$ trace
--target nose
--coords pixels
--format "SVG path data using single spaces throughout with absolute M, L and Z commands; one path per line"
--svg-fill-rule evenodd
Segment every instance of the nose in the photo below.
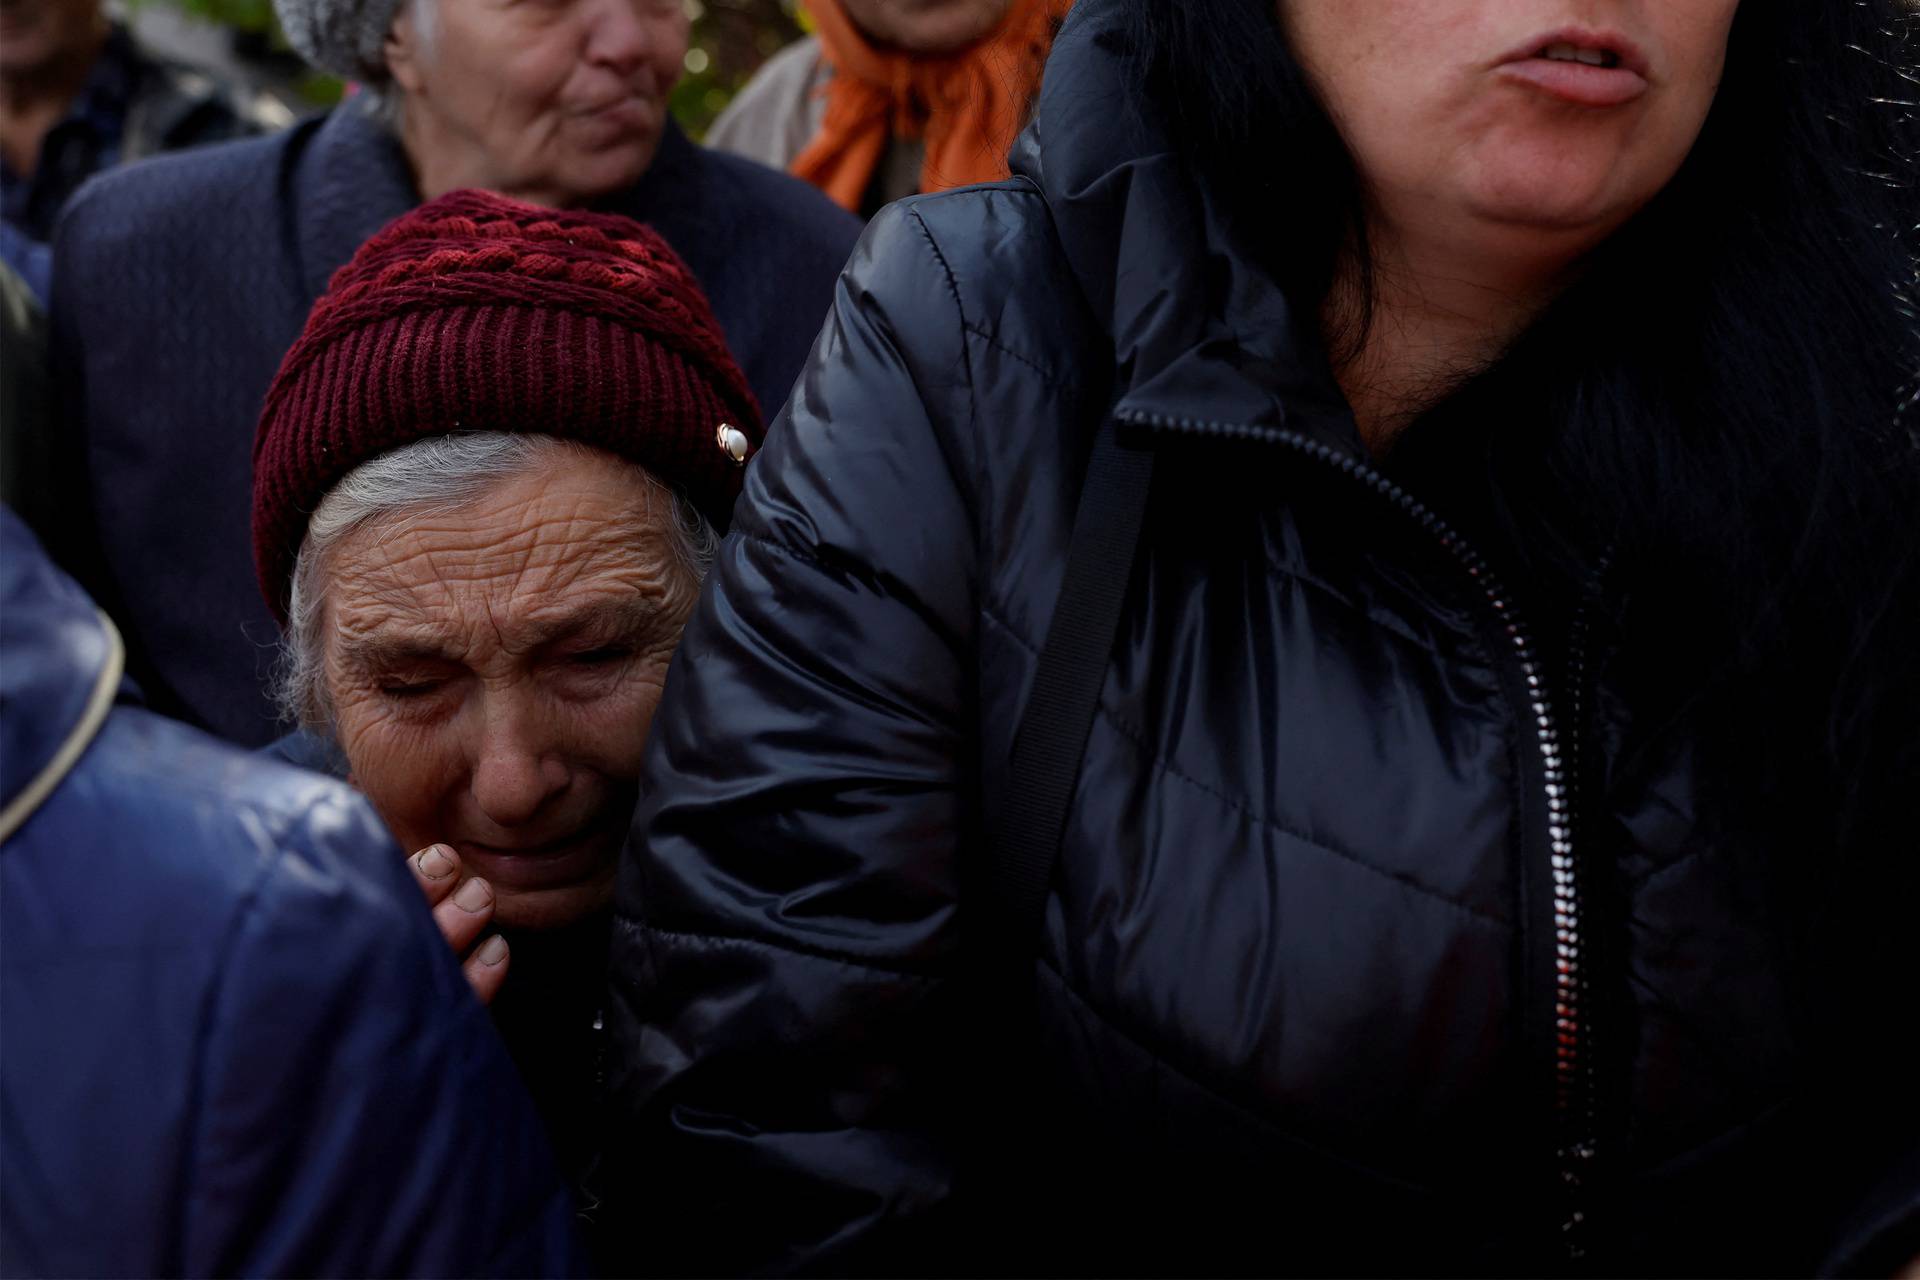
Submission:
M 592 11 L 586 53 L 588 61 L 607 68 L 622 76 L 630 76 L 643 65 L 649 53 L 653 32 L 642 10 L 652 4 L 654 0 L 588 0 Z
M 547 748 L 537 707 L 529 705 L 533 699 L 508 691 L 490 691 L 481 710 L 481 728 L 474 750 L 471 783 L 472 796 L 479 810 L 495 825 L 509 830 L 536 820 L 548 803 L 566 790 L 570 774 L 565 762 Z

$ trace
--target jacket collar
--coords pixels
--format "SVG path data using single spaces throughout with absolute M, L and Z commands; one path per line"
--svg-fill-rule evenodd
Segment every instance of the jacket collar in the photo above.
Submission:
M 1352 415 L 1325 365 L 1312 317 L 1302 317 L 1232 236 L 1211 199 L 1173 148 L 1163 123 L 1126 65 L 1110 6 L 1078 4 L 1055 44 L 1032 121 L 1011 155 L 1012 172 L 1033 182 L 1045 197 L 1065 253 L 1086 299 L 1114 342 L 1119 416 L 1151 423 L 1201 419 L 1262 434 L 1287 430 L 1364 458 Z
M 331 112 L 320 125 L 295 180 L 302 278 L 310 298 L 319 298 L 331 278 L 374 233 L 420 203 L 408 158 L 394 133 L 361 102 L 352 100 Z M 670 120 L 651 166 L 637 183 L 596 203 L 597 208 L 647 222 L 663 200 L 670 200 L 698 158 L 694 144 Z
M 319 127 L 295 179 L 295 203 L 302 277 L 309 299 L 318 299 L 331 277 L 378 230 L 419 203 L 411 170 L 402 147 L 389 129 L 372 114 L 367 100 L 355 97 L 331 112 Z
M 124 651 L 112 626 L 75 583 L 54 567 L 23 523 L 9 510 L 0 506 L 0 649 L 5 655 L 0 672 L 0 841 L 20 826 L 75 764 L 121 694 Z

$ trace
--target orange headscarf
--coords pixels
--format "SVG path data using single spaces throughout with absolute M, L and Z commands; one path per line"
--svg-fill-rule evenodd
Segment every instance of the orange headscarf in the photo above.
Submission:
M 827 87 L 827 105 L 820 131 L 793 162 L 791 172 L 817 186 L 843 207 L 857 212 L 891 137 L 925 138 L 922 192 L 1007 177 L 1006 154 L 1020 128 L 1051 44 L 1056 16 L 1063 15 L 1073 0 L 1014 0 L 1000 24 L 988 37 L 950 54 L 923 58 L 873 45 L 845 14 L 839 0 L 803 0 L 813 17 L 825 59 L 835 71 Z

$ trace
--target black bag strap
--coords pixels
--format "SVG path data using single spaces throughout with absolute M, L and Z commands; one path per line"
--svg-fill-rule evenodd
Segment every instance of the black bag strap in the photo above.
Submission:
M 999 826 L 993 873 L 998 918 L 990 949 L 1012 968 L 1022 968 L 1038 949 L 1052 874 L 1126 597 L 1153 472 L 1153 452 L 1121 445 L 1116 422 L 1107 422 L 1096 435 L 1071 536 L 1064 579 L 1013 745 L 1008 801 Z

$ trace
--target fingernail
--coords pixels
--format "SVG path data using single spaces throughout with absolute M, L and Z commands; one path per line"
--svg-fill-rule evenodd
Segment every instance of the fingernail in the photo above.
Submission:
M 485 909 L 492 903 L 493 897 L 490 887 L 484 880 L 477 878 L 470 878 L 459 887 L 453 896 L 455 904 L 469 913 L 477 913 Z
M 456 863 L 450 852 L 442 845 L 436 844 L 426 848 L 416 855 L 416 861 L 421 873 L 430 879 L 436 880 L 444 878 L 455 869 Z
M 477 957 L 484 966 L 496 966 L 505 959 L 508 951 L 508 945 L 504 938 L 496 934 L 489 937 L 478 950 Z

